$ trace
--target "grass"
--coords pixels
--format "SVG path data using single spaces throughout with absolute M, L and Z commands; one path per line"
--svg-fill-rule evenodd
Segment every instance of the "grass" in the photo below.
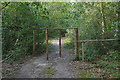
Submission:
M 74 50 L 74 42 L 72 41 L 75 41 L 70 38 L 68 38 L 64 40 L 64 44 L 66 49 L 69 49 Z
M 70 43 L 72 39 L 70 38 L 68 38 L 64 40 L 64 44 L 66 44 Z
M 89 73 L 87 70 L 85 70 L 79 74 L 78 77 L 79 78 L 93 78 Z
M 49 74 L 54 75 L 56 72 L 56 70 L 46 69 L 47 70 L 43 70 L 44 75 L 45 74 Z

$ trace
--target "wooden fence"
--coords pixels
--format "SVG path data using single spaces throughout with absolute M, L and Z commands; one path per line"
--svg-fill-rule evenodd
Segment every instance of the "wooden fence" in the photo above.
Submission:
M 46 30 L 46 58 L 48 61 L 48 30 L 52 29 L 60 31 L 59 32 L 59 55 L 61 58 L 61 30 L 64 29 L 74 29 L 75 31 L 75 55 L 78 55 L 78 28 L 74 28 L 68 27 L 70 28 L 33 28 L 33 56 L 35 56 L 35 30 L 44 30 L 42 29 Z
M 87 42 L 92 42 L 105 41 L 120 41 L 120 39 L 98 39 L 94 40 L 78 40 L 78 43 L 82 43 L 82 61 L 84 61 L 84 43 Z

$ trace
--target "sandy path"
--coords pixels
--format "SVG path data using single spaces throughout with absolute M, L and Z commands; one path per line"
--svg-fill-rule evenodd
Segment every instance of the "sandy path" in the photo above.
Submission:
M 16 78 L 74 78 L 75 76 L 73 72 L 72 73 L 72 68 L 73 68 L 70 64 L 70 62 L 73 57 L 73 52 L 64 48 L 63 42 L 65 39 L 66 38 L 62 38 L 62 44 L 61 59 L 59 56 L 59 45 L 58 47 L 59 43 L 58 42 L 60 41 L 56 40 L 52 42 L 52 43 L 54 47 L 53 51 L 49 54 L 49 58 L 48 62 L 46 59 L 46 55 L 44 53 L 43 55 L 30 60 L 29 62 L 28 60 L 24 66 L 23 65 L 19 72 L 14 75 L 13 77 Z M 47 69 L 54 70 L 56 70 L 56 73 L 54 75 L 50 74 L 46 74 L 42 72 Z

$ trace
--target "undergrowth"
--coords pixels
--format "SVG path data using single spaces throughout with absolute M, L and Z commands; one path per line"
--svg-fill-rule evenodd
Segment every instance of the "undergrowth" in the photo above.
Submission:
M 93 67 L 100 68 L 104 71 L 101 71 L 101 75 L 102 77 L 111 78 L 120 78 L 119 67 L 120 69 L 120 59 L 119 55 L 120 57 L 120 52 L 116 50 L 112 49 L 111 50 L 107 50 L 104 54 L 102 53 L 103 54 L 98 53 L 100 52 L 99 48 L 97 51 L 95 48 L 92 48 L 88 49 L 90 48 L 85 48 L 84 52 L 85 54 L 85 61 L 93 63 L 95 66 Z M 74 41 L 70 39 L 66 39 L 64 42 L 65 46 L 65 48 L 71 49 L 71 47 L 74 51 L 74 47 L 73 42 L 70 41 Z M 85 75 L 88 73 L 86 71 L 85 74 L 81 74 L 79 75 L 85 78 L 92 77 L 88 75 L 89 76 Z M 81 58 L 83 57 L 81 57 L 82 55 L 82 50 L 78 53 L 80 54 L 79 59 L 79 60 L 83 60 Z

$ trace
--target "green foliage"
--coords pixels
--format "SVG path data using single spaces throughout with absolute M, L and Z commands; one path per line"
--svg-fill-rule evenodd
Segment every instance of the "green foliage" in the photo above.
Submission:
M 93 48 L 85 48 L 85 59 L 88 61 L 93 61 L 93 63 L 96 58 L 96 61 L 99 57 L 98 52 L 100 51 Z
M 79 77 L 77 78 L 94 78 L 94 77 L 90 75 L 90 73 L 86 70 L 85 70 L 77 76 Z
M 23 50 L 20 49 L 20 48 L 16 47 L 15 50 L 11 50 L 11 51 L 9 51 L 9 54 L 3 55 L 3 58 L 8 58 L 8 61 L 10 64 L 14 64 L 15 62 L 18 62 L 18 63 L 23 63 L 24 61 L 23 59 L 24 59 L 28 57 L 28 54 L 25 54 L 22 52 Z M 7 57 L 11 56 L 10 58 Z M 12 56 L 11 56 L 12 55 Z
M 110 50 L 106 55 L 106 57 L 110 57 L 109 58 L 108 60 L 113 60 L 111 59 L 116 60 L 120 60 L 120 56 L 119 58 L 120 55 L 119 52 L 114 50 Z
M 18 56 L 17 50 L 19 50 L 19 53 L 24 54 L 32 54 L 33 38 L 33 28 L 35 27 L 39 28 L 41 27 L 45 27 L 49 26 L 45 24 L 48 22 L 45 20 L 50 20 L 47 18 L 45 18 L 45 16 L 48 17 L 48 9 L 47 9 L 44 7 L 42 7 L 42 3 L 30 3 L 26 2 L 14 3 L 11 2 L 6 8 L 2 10 L 3 21 L 2 28 L 2 38 L 3 44 L 2 42 L 3 55 L 5 55 L 7 57 L 6 55 L 8 55 L 16 53 L 15 55 Z M 35 33 L 36 33 L 35 38 L 36 44 L 35 42 L 36 48 L 36 53 L 43 53 L 45 50 L 45 43 L 44 45 L 45 39 L 45 32 L 43 29 L 42 31 L 36 30 Z M 51 33 L 54 31 L 48 31 Z M 15 48 L 17 47 L 18 49 Z M 52 33 L 51 35 L 53 35 Z M 21 57 L 20 55 L 19 57 Z M 15 52 L 12 52 L 13 51 Z
M 106 73 L 102 72 L 102 73 L 106 74 L 103 76 L 107 77 L 119 77 L 120 76 L 119 73 L 119 69 L 118 71 L 120 63 L 119 60 L 120 58 L 117 56 L 119 56 L 119 52 L 114 50 L 110 50 L 106 55 L 102 55 L 100 59 L 97 63 L 98 66 L 96 67 L 102 67 L 105 72 Z M 110 76 L 110 75 L 111 75 L 112 76 Z
M 118 3 L 112 2 L 108 3 L 104 2 L 101 11 L 100 3 L 81 3 L 77 2 L 79 3 L 72 3 L 72 4 L 70 8 L 72 9 L 68 11 L 72 14 L 69 15 L 68 26 L 77 27 L 78 29 L 78 39 L 81 40 L 86 40 L 103 39 L 118 39 L 120 35 L 119 27 L 118 14 L 119 10 L 118 9 L 119 7 Z M 119 63 L 118 61 L 120 60 L 119 58 L 120 50 L 120 45 L 118 41 L 117 40 L 115 41 L 105 41 L 89 42 L 85 42 L 84 45 L 85 60 L 97 63 L 97 65 L 101 66 L 103 69 L 104 67 L 105 73 L 102 75 L 106 75 L 107 73 L 107 77 L 110 77 L 110 75 L 114 75 L 115 78 L 117 76 L 118 78 L 118 74 L 117 67 Z M 74 48 L 74 30 L 67 30 L 66 36 L 67 36 L 71 38 L 71 42 L 64 44 L 68 47 L 66 48 Z M 82 55 L 82 51 L 81 53 L 80 51 L 82 48 L 81 42 L 79 45 L 79 53 Z M 103 24 L 103 20 L 104 22 L 104 27 Z M 102 15 L 103 12 L 104 15 Z M 104 19 L 101 18 L 104 17 Z M 80 58 L 81 60 L 81 55 Z M 101 12 L 102 10 L 102 13 Z M 116 73 L 115 72 L 116 70 Z M 116 74 L 116 76 L 115 75 Z
M 8 68 L 8 70 L 6 70 L 6 73 L 10 73 L 11 72 Z
M 47 70 L 43 70 L 44 75 L 45 74 L 49 74 L 54 75 L 56 72 L 56 70 L 45 69 Z
M 78 29 L 78 39 L 80 40 L 101 39 L 118 39 L 120 35 L 119 27 L 120 21 L 118 24 L 118 12 L 119 12 L 118 8 L 118 4 L 114 2 L 108 2 L 103 3 L 103 9 L 105 25 L 103 26 L 102 27 L 102 21 L 103 23 L 102 16 L 100 7 L 100 3 L 80 3 L 82 2 L 74 3 L 66 3 L 62 2 L 58 3 L 40 2 L 18 2 L 20 3 L 15 2 L 11 2 L 7 7 L 2 10 L 2 44 L 3 58 L 5 58 L 12 54 L 14 55 L 8 60 L 12 65 L 14 61 L 19 60 L 21 60 L 18 62 L 22 63 L 22 56 L 23 58 L 28 55 L 32 55 L 33 49 L 32 51 L 33 45 L 33 28 L 53 28 L 57 27 L 62 28 L 73 27 L 77 27 Z M 120 55 L 118 54 L 120 51 L 120 45 L 118 41 L 113 41 L 109 42 L 86 42 L 84 45 L 85 56 L 85 60 L 90 61 L 98 61 L 102 59 L 99 64 L 102 65 L 110 67 L 111 65 L 106 62 L 112 60 L 114 61 L 110 64 L 116 65 Z M 45 34 L 45 30 L 35 30 L 35 40 L 36 54 L 41 54 L 45 52 L 46 45 L 45 43 L 46 39 Z M 73 50 L 74 52 L 74 29 L 68 29 L 66 30 L 62 30 L 62 36 L 65 36 L 70 38 L 70 40 L 66 40 L 65 43 L 65 47 L 66 47 Z M 60 35 L 59 34 L 58 30 L 48 30 L 48 39 L 55 38 L 56 38 Z M 81 44 L 80 42 L 79 47 L 81 50 Z M 102 28 L 103 27 L 104 27 L 104 33 Z M 3 3 L 4 6 L 7 3 Z M 114 68 L 113 71 L 111 72 L 114 72 Z M 110 52 L 107 51 L 111 50 L 110 51 Z M 109 68 L 108 71 L 110 70 Z
M 65 43 L 65 48 L 74 50 L 74 44 L 72 40 L 70 43 Z
M 101 39 L 117 39 L 119 34 L 118 31 L 119 28 L 118 27 L 119 24 L 117 20 L 117 14 L 118 16 L 117 10 L 118 4 L 113 2 L 114 3 L 103 3 L 103 11 L 105 19 L 104 34 L 102 31 L 102 17 L 100 9 L 100 3 L 73 3 L 71 7 L 72 7 L 73 11 L 72 10 L 70 11 L 71 13 L 69 18 L 73 17 L 72 18 L 69 22 L 69 23 L 71 22 L 73 23 L 68 25 L 75 27 L 78 27 L 78 35 L 79 35 L 78 39 L 80 40 L 84 40 Z M 99 58 L 101 55 L 105 55 L 110 49 L 114 49 L 115 50 L 120 51 L 120 49 L 118 41 L 102 42 L 96 41 L 98 42 L 85 42 L 84 48 L 85 55 L 85 59 L 88 61 L 95 61 L 96 59 L 99 60 Z M 71 41 L 70 43 L 66 43 L 68 49 L 69 48 L 74 48 L 74 30 L 67 30 L 66 36 L 67 36 L 73 39 Z M 82 46 L 80 42 L 79 47 L 81 50 L 82 48 Z M 114 9 L 114 10 L 112 9 L 113 7 Z M 80 54 L 82 54 L 81 51 Z M 111 17 L 110 15 L 111 13 Z M 81 59 L 81 56 L 80 57 Z

